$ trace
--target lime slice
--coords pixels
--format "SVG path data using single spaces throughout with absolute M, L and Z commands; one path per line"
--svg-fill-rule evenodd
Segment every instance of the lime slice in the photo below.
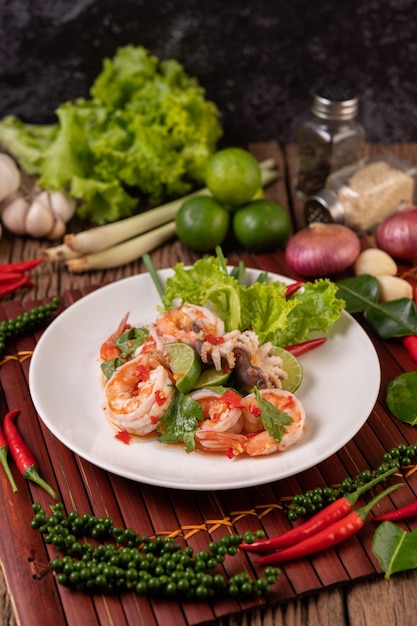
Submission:
M 201 362 L 199 356 L 193 348 L 187 344 L 179 342 L 165 343 L 165 348 L 169 364 L 174 377 L 177 389 L 183 393 L 187 392 L 192 388 L 199 377 L 201 372 Z
M 199 389 L 204 388 L 210 386 L 215 386 L 224 384 L 228 380 L 230 376 L 230 372 L 218 371 L 213 368 L 209 368 L 204 370 L 203 370 L 197 380 L 193 386 L 193 389 Z
M 389 409 L 394 416 L 401 421 L 415 426 L 417 423 L 417 371 L 402 373 L 392 380 L 387 386 L 386 397 L 387 404 Z
M 302 366 L 294 355 L 288 351 L 280 347 L 274 346 L 272 350 L 273 354 L 281 357 L 283 362 L 282 369 L 287 372 L 287 378 L 282 381 L 282 389 L 286 390 L 292 393 L 296 391 L 302 382 L 303 374 Z

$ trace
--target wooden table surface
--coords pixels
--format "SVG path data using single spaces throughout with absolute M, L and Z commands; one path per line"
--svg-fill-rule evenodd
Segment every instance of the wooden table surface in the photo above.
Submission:
M 202 615 L 211 616 L 204 623 L 227 626 L 247 625 L 254 626 L 331 626 L 405 626 L 414 622 L 417 611 L 417 571 L 394 575 L 389 582 L 384 580 L 374 563 L 368 570 L 356 568 L 356 573 L 325 577 L 330 568 L 328 564 L 321 569 L 315 564 L 315 572 L 322 572 L 323 579 L 299 592 L 276 594 L 271 602 L 247 607 L 239 607 L 232 612 L 215 611 L 211 613 L 202 608 Z M 37 489 L 19 481 L 19 494 L 12 494 L 5 477 L 1 475 L 0 592 L 0 621 L 2 625 L 59 626 L 106 626 L 112 624 L 168 624 L 161 617 L 160 607 L 153 606 L 151 619 L 139 611 L 130 618 L 126 603 L 122 620 L 112 602 L 97 602 L 94 611 L 85 613 L 79 595 L 57 588 L 50 571 L 44 576 L 33 576 L 33 570 L 29 573 L 28 560 L 41 561 L 40 553 L 45 554 L 45 547 L 32 537 L 29 526 L 31 502 L 42 497 Z M 18 292 L 1 303 L 1 314 L 7 318 L 23 307 L 56 295 L 62 295 L 67 306 L 90 288 L 144 271 L 143 263 L 139 260 L 127 266 L 111 270 L 72 275 L 60 265 L 44 263 L 32 273 L 36 287 Z M 271 156 L 275 158 L 279 174 L 278 181 L 268 188 L 267 195 L 287 208 L 295 218 L 296 225 L 300 225 L 301 206 L 292 193 L 296 149 L 293 145 L 282 147 L 273 142 L 248 146 L 260 160 Z M 399 344 L 379 341 L 365 326 L 378 352 L 381 361 L 382 381 L 378 402 L 370 418 L 370 434 L 375 435 L 378 423 L 391 423 L 384 407 L 384 393 L 387 384 L 397 373 L 417 368 Z M 56 479 L 68 506 L 80 507 L 84 499 L 77 492 L 65 491 L 57 465 L 70 462 L 61 448 L 54 461 L 56 443 L 53 436 L 44 433 L 46 450 L 52 459 L 41 457 L 44 472 L 50 480 Z M 0 241 L 0 263 L 37 257 L 45 243 L 31 239 L 11 237 L 6 234 Z M 171 267 L 178 261 L 192 263 L 197 257 L 176 240 L 151 253 L 156 268 Z M 282 253 L 257 256 L 235 250 L 227 252 L 230 260 L 235 261 L 243 256 L 248 265 L 278 271 L 297 278 L 285 265 Z M 417 144 L 391 145 L 371 145 L 367 147 L 369 154 L 388 149 L 417 165 Z M 96 487 L 101 488 L 104 472 L 94 473 L 94 468 L 78 460 L 86 479 L 97 481 Z M 106 481 L 112 481 L 117 498 L 127 497 L 127 481 L 106 476 Z M 10 361 L 0 365 L 0 382 L 4 389 L 11 384 Z M 416 440 L 413 427 L 399 428 L 393 427 L 409 444 Z M 186 614 L 180 621 L 174 610 L 173 624 L 202 623 Z M 349 545 L 339 559 L 345 569 L 349 554 Z M 389 436 L 374 445 L 391 445 Z M 295 576 L 303 582 L 303 566 Z M 85 484 L 86 490 L 90 495 L 91 484 Z M 28 364 L 21 364 L 26 376 Z M 152 490 L 147 490 L 147 497 L 151 500 Z M 26 397 L 21 400 L 26 404 L 31 401 Z M 416 491 L 416 482 L 409 487 Z M 352 547 L 353 560 L 356 553 Z

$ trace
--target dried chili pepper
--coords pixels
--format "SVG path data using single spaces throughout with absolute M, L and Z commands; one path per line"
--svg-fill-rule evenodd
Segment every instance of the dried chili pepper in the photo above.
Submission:
M 57 499 L 57 495 L 53 489 L 39 475 L 36 465 L 36 461 L 32 453 L 20 434 L 14 422 L 15 419 L 20 412 L 18 408 L 8 412 L 4 418 L 3 427 L 5 437 L 13 458 L 21 474 L 25 479 L 30 480 L 36 483 L 44 489 L 55 499 Z
M 404 506 L 389 512 L 378 515 L 374 517 L 374 521 L 378 522 L 387 521 L 395 521 L 413 517 L 417 515 L 417 500 L 414 501 Z
M 411 358 L 417 363 L 417 335 L 408 335 L 410 336 L 405 336 L 403 339 L 403 344 L 404 346 L 407 350 Z
M 7 458 L 8 451 L 9 447 L 8 446 L 7 441 L 1 429 L 0 430 L 0 462 L 2 463 L 3 467 L 11 485 L 13 492 L 17 492 L 18 490 L 14 479 L 9 466 Z
M 250 551 L 261 552 L 266 552 L 290 546 L 311 536 L 341 519 L 351 512 L 359 497 L 373 487 L 382 482 L 387 478 L 397 472 L 398 468 L 394 467 L 365 484 L 355 491 L 336 500 L 305 522 L 287 531 L 276 537 L 265 539 L 261 539 L 252 543 L 241 543 L 240 548 Z
M 376 496 L 365 506 L 349 513 L 345 516 L 329 526 L 321 530 L 317 533 L 295 544 L 283 549 L 261 557 L 255 560 L 256 564 L 265 566 L 272 565 L 300 558 L 323 551 L 340 543 L 358 533 L 364 525 L 367 517 L 374 505 L 384 497 L 396 489 L 404 485 L 400 483 L 391 486 Z
M 327 337 L 322 337 L 310 340 L 309 340 L 296 344 L 290 345 L 285 347 L 286 350 L 292 353 L 296 357 L 301 355 L 321 345 L 327 341 Z
M 302 287 L 305 283 L 305 281 L 297 281 L 289 285 L 286 287 L 285 296 L 287 300 L 290 297 Z

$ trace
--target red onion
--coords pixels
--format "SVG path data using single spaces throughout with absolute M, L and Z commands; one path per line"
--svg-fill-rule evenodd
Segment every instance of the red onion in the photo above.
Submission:
M 325 276 L 343 271 L 353 264 L 360 252 L 360 241 L 358 236 L 346 226 L 332 223 L 328 224 L 315 222 L 297 232 L 288 242 L 285 252 L 286 260 L 290 268 L 303 276 Z
M 375 239 L 377 247 L 388 253 L 391 256 L 398 259 L 403 259 L 412 260 L 417 258 L 417 207 L 411 206 L 392 214 L 382 222 L 380 223 L 375 232 Z

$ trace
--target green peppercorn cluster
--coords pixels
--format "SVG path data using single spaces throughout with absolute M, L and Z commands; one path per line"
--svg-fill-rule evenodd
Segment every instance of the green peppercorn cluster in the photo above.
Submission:
M 246 533 L 243 537 L 236 534 L 225 535 L 217 542 L 210 542 L 207 549 L 194 552 L 192 547 L 176 544 L 172 538 L 139 536 L 134 530 L 115 526 L 111 518 L 98 518 L 90 514 L 80 515 L 74 510 L 65 517 L 62 503 L 51 506 L 51 516 L 47 516 L 45 510 L 36 502 L 33 506 L 34 514 L 31 526 L 44 534 L 46 543 L 53 545 L 63 555 L 53 558 L 51 568 L 56 572 L 59 583 L 82 591 L 105 593 L 119 593 L 128 589 L 142 595 L 156 595 L 189 599 L 208 599 L 218 596 L 239 597 L 243 598 L 260 597 L 268 593 L 270 586 L 278 580 L 280 570 L 273 567 L 265 568 L 264 576 L 253 581 L 247 572 L 241 572 L 228 579 L 217 569 L 227 555 L 236 555 L 241 541 L 254 541 L 254 533 Z M 95 539 L 94 545 L 85 539 Z
M 400 444 L 383 455 L 382 463 L 374 470 L 367 469 L 353 477 L 346 477 L 338 487 L 317 487 L 302 494 L 298 494 L 293 497 L 287 513 L 289 519 L 293 521 L 300 517 L 312 515 L 325 507 L 335 500 L 354 491 L 390 469 L 397 467 L 399 469 L 411 465 L 413 459 L 417 454 L 417 442 L 412 445 L 408 446 L 404 444 Z
M 37 306 L 13 318 L 0 322 L 0 355 L 4 352 L 7 341 L 14 339 L 24 334 L 40 328 L 44 325 L 47 319 L 51 316 L 52 312 L 58 308 L 60 298 L 56 297 L 46 304 Z

